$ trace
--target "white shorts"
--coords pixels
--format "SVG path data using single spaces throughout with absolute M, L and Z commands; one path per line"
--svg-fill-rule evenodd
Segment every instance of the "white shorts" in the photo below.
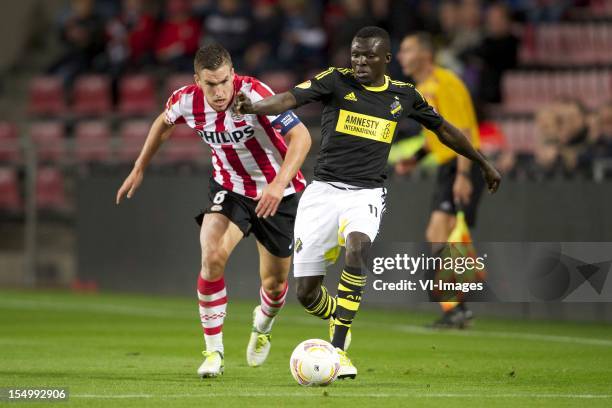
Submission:
M 295 224 L 294 235 L 294 277 L 325 275 L 327 266 L 335 263 L 340 253 L 341 247 L 345 245 L 346 237 L 352 232 L 360 232 L 366 234 L 372 243 L 378 234 L 381 219 L 385 209 L 386 188 L 358 189 L 348 190 L 335 187 L 325 182 L 313 181 L 306 189 L 299 202 Z

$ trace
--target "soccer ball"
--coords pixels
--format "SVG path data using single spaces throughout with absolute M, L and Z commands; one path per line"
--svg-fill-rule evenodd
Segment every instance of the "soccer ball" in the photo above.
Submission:
M 301 342 L 294 350 L 290 359 L 290 369 L 294 378 L 300 385 L 307 386 L 315 386 L 313 385 L 326 386 L 333 382 L 337 377 L 340 367 L 340 357 L 333 345 L 326 341 L 319 339 L 311 339 Z

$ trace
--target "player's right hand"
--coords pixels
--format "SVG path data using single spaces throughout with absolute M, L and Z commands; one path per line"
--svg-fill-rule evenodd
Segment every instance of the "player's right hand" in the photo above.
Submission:
M 122 185 L 119 189 L 116 196 L 116 204 L 118 205 L 123 197 L 127 194 L 128 199 L 132 197 L 135 191 L 140 185 L 142 182 L 144 175 L 143 170 L 136 168 L 134 168 L 125 180 Z
M 250 114 L 254 113 L 252 101 L 240 90 L 236 96 L 232 109 L 235 113 L 242 114 Z

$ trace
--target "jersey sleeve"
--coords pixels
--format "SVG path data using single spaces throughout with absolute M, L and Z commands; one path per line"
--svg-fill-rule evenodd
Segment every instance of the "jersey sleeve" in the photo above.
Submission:
M 407 116 L 422 124 L 426 129 L 432 130 L 436 129 L 442 125 L 444 119 L 430 106 L 420 92 L 415 88 L 411 88 L 414 92 L 414 101 L 411 109 L 407 110 Z
M 167 124 L 172 125 L 176 124 L 185 123 L 185 118 L 184 120 L 181 104 L 181 97 L 186 87 L 182 87 L 174 92 L 167 100 L 164 113 L 164 117 Z
M 311 79 L 297 85 L 289 91 L 295 98 L 297 102 L 297 107 L 301 106 L 305 104 L 317 101 L 323 101 L 329 98 L 333 95 L 336 74 L 334 67 L 331 67 L 326 70 L 318 74 Z
M 293 111 L 289 110 L 279 115 L 265 115 L 265 120 L 259 120 L 258 122 L 263 126 L 268 126 L 268 124 L 283 136 L 285 136 L 290 130 L 301 122 L 297 115 Z M 253 102 L 256 102 L 270 96 L 275 95 L 271 88 L 262 82 L 253 78 L 250 84 L 247 84 L 242 90 L 243 92 L 247 91 L 250 98 Z

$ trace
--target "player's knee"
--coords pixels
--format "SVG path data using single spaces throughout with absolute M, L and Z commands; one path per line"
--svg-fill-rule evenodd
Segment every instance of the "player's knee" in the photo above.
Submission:
M 209 280 L 214 280 L 220 278 L 223 274 L 224 270 L 227 260 L 227 255 L 224 251 L 217 249 L 204 249 L 202 252 L 202 278 Z
M 312 305 L 315 301 L 317 297 L 318 291 L 318 286 L 312 285 L 303 281 L 301 283 L 299 278 L 296 288 L 296 294 L 299 301 L 304 307 L 308 307 Z
M 286 280 L 279 279 L 275 277 L 271 277 L 263 280 L 262 283 L 262 287 L 268 296 L 275 298 L 281 296 L 287 284 Z
M 345 262 L 347 266 L 356 267 L 360 267 L 366 263 L 370 247 L 371 247 L 371 241 L 367 235 L 359 232 L 354 232 L 349 234 L 346 243 Z

